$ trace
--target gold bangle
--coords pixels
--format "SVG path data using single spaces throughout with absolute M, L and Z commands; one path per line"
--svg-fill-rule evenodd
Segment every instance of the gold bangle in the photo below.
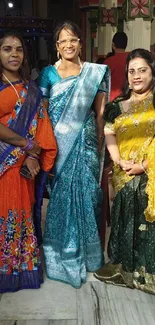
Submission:
M 28 155 L 30 155 L 34 157 L 35 158 L 39 158 L 39 155 L 37 153 L 33 153 L 29 152 L 31 153 L 28 152 Z
M 145 174 L 146 172 L 146 170 L 144 166 L 143 162 L 142 160 L 141 167 L 144 172 Z

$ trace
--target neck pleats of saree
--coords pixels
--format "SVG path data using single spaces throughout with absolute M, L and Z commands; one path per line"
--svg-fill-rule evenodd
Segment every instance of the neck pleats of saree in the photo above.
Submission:
M 114 128 L 116 135 L 117 142 L 119 149 L 121 158 L 125 160 L 131 160 L 136 163 L 141 164 L 144 160 L 148 159 L 148 164 L 147 173 L 148 179 L 146 187 L 146 192 L 148 195 L 148 205 L 145 211 L 145 216 L 147 221 L 151 222 L 155 221 L 155 110 L 152 103 L 153 96 L 148 94 L 148 97 L 138 103 L 131 103 L 127 112 L 123 112 L 123 105 L 119 104 L 121 108 L 122 113 L 115 119 Z M 116 192 L 120 191 L 124 186 L 128 182 L 136 176 L 134 175 L 130 176 L 117 165 L 114 165 L 114 174 L 113 179 Z

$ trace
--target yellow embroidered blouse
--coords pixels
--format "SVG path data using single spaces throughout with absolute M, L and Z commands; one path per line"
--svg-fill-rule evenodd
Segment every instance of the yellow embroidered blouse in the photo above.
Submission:
M 142 163 L 143 160 L 148 159 L 148 166 L 147 171 L 148 179 L 146 187 L 146 192 L 148 195 L 148 205 L 145 211 L 145 216 L 147 221 L 151 222 L 155 221 L 155 110 L 152 101 L 153 97 L 148 94 L 148 97 L 137 104 L 132 105 L 129 110 L 125 113 L 122 108 L 121 102 L 116 101 L 108 104 L 105 111 L 104 118 L 106 122 L 106 128 L 113 129 L 116 135 L 117 142 L 121 158 L 127 160 L 133 160 L 137 163 Z M 114 187 L 117 192 L 123 188 L 126 183 L 136 176 L 130 176 L 126 174 L 126 172 L 121 169 L 120 166 L 115 164 L 114 167 L 113 179 Z

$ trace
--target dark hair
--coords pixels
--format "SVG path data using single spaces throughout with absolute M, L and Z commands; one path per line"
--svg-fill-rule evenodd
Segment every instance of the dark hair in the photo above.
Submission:
M 114 44 L 116 48 L 125 49 L 126 49 L 127 45 L 128 39 L 127 35 L 123 32 L 118 32 L 114 34 L 112 41 Z
M 155 43 L 150 46 L 150 51 L 154 53 L 155 53 Z
M 48 66 L 48 60 L 43 59 L 39 59 L 41 60 L 38 60 L 37 64 L 37 68 L 39 69 L 40 72 L 44 67 Z
M 107 53 L 106 58 L 106 59 L 114 55 L 115 55 L 115 53 L 113 49 L 112 51 Z
M 23 49 L 24 56 L 22 64 L 20 68 L 19 69 L 19 73 L 22 80 L 26 82 L 26 81 L 30 79 L 29 64 L 28 66 L 27 50 L 24 41 L 20 34 L 16 31 L 9 31 L 5 33 L 1 36 L 0 41 L 0 48 L 3 43 L 4 40 L 9 37 L 14 37 L 18 38 L 21 42 Z M 0 59 L 0 80 L 2 80 L 3 67 Z
M 105 59 L 102 57 L 101 57 L 97 59 L 96 63 L 99 64 L 103 64 Z
M 54 38 L 55 44 L 56 44 L 59 38 L 60 32 L 64 29 L 73 31 L 71 32 L 74 33 L 80 40 L 81 42 L 81 31 L 79 27 L 79 26 L 74 23 L 70 21 L 66 21 L 62 23 L 57 26 L 54 33 Z
M 129 62 L 133 59 L 137 58 L 141 58 L 145 60 L 148 65 L 151 69 L 152 73 L 152 81 L 151 88 L 153 95 L 153 105 L 155 109 L 155 62 L 153 54 L 147 50 L 139 48 L 138 48 L 129 53 L 129 54 L 126 61 L 126 79 L 124 89 L 123 88 L 123 93 L 120 100 L 125 100 L 130 98 L 131 94 L 131 89 L 129 89 L 128 76 L 128 72 Z

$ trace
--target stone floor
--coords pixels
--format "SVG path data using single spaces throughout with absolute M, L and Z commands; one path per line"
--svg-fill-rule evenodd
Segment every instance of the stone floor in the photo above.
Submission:
M 88 273 L 87 282 L 79 289 L 75 289 L 66 284 L 50 280 L 45 277 L 45 281 L 40 290 L 23 290 L 16 293 L 8 293 L 0 295 L 0 325 L 147 325 L 155 325 L 155 296 L 143 293 L 139 291 L 105 284 L 96 280 L 91 273 Z M 46 201 L 45 203 L 44 210 L 46 209 Z

